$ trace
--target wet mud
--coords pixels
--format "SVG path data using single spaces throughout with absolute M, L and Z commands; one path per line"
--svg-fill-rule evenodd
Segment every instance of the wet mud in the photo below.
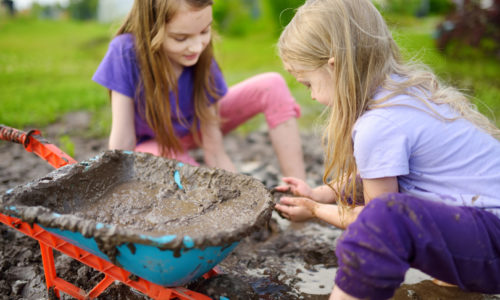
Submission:
M 229 287 L 248 297 L 242 299 L 327 299 L 333 285 L 337 264 L 335 253 L 335 243 L 342 231 L 320 222 L 290 223 L 273 212 L 269 223 L 241 240 L 238 246 L 218 266 L 226 276 L 214 279 L 210 285 L 199 288 L 208 294 L 212 290 L 223 287 Z M 39 247 L 37 241 L 0 223 L 0 299 L 48 299 Z M 164 191 L 163 199 L 179 199 L 184 196 L 173 186 L 166 187 L 158 183 L 148 185 L 132 176 L 121 182 L 128 184 L 117 184 L 100 196 L 113 203 L 112 207 L 122 212 L 127 218 L 112 219 L 115 212 L 109 211 L 110 207 L 103 209 L 96 204 L 87 203 L 83 213 L 79 208 L 75 213 L 75 217 L 120 224 L 131 231 L 146 231 L 153 235 L 162 231 L 162 222 L 176 219 L 172 214 L 166 219 L 154 218 L 164 214 L 161 210 L 148 209 L 131 200 L 126 208 L 120 207 L 120 201 L 125 195 L 137 200 L 145 195 L 151 199 L 157 197 L 159 191 Z M 268 187 L 277 186 L 279 169 L 269 140 L 263 130 L 246 136 L 231 135 L 226 138 L 225 145 L 239 170 L 254 177 Z M 21 146 L 0 142 L 0 195 L 18 185 L 24 185 L 31 180 L 40 180 L 53 170 L 46 162 L 23 150 Z M 467 293 L 452 287 L 440 287 L 431 282 L 429 276 L 410 269 L 403 285 L 396 292 L 394 299 L 500 299 L 498 296 Z M 61 121 L 41 131 L 50 141 L 57 141 L 57 136 L 65 134 L 71 136 L 76 148 L 75 158 L 80 161 L 93 157 L 105 149 L 107 141 L 81 138 L 90 120 L 87 113 L 76 113 L 66 117 Z M 55 251 L 56 268 L 58 276 L 86 290 L 90 289 L 103 278 L 102 274 L 81 263 Z M 318 135 L 308 134 L 302 135 L 308 176 L 310 184 L 321 184 L 322 166 L 322 155 Z M 98 299 L 150 299 L 121 283 L 113 283 Z M 210 204 L 198 206 L 192 204 L 185 206 L 181 205 L 173 208 L 188 215 L 195 215 L 210 211 Z M 227 198 L 233 198 L 238 196 L 214 193 L 207 196 L 212 204 Z M 201 160 L 201 152 L 195 151 L 192 155 Z M 155 221 L 151 224 L 144 220 L 149 215 Z M 67 212 L 72 212 L 74 208 L 66 206 Z M 72 299 L 63 293 L 62 299 Z M 104 183 L 106 178 L 98 178 Z M 136 217 L 136 222 L 129 222 Z
M 7 191 L 2 197 L 1 212 L 15 216 L 28 223 L 36 223 L 52 228 L 82 233 L 83 236 L 98 238 L 100 247 L 107 248 L 127 243 L 154 243 L 148 239 L 142 239 L 143 235 L 157 237 L 175 235 L 179 238 L 158 247 L 162 249 L 179 250 L 183 245 L 184 237 L 188 236 L 194 243 L 194 247 L 223 246 L 239 240 L 261 227 L 269 220 L 273 204 L 270 192 L 260 181 L 250 176 L 228 172 L 223 170 L 192 166 L 154 156 L 150 154 L 119 151 L 106 151 L 91 159 L 55 170 L 41 178 Z

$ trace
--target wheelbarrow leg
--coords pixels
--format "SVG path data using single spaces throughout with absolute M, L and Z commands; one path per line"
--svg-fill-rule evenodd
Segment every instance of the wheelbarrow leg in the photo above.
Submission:
M 41 252 L 47 286 L 49 295 L 49 299 L 55 298 L 59 300 L 61 291 L 77 299 L 81 300 L 88 299 L 85 295 L 85 291 L 77 287 L 61 278 L 57 277 L 57 276 L 53 254 L 53 248 L 39 241 Z
M 88 297 L 91 299 L 97 298 L 97 296 L 98 296 L 107 289 L 107 287 L 115 281 L 112 277 L 106 274 L 105 273 L 105 277 L 88 293 Z
M 53 255 L 53 249 L 41 242 L 39 242 L 40 246 L 45 276 L 46 282 L 47 287 L 49 295 L 53 292 L 58 300 L 60 296 L 59 290 L 56 288 L 54 279 L 57 277 Z

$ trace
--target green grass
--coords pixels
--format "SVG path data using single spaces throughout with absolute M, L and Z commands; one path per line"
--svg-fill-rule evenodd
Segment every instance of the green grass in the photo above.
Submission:
M 65 21 L 46 21 L 24 18 L 0 22 L 0 80 L 0 123 L 15 127 L 22 128 L 28 126 L 44 126 L 55 120 L 66 112 L 80 110 L 90 110 L 95 111 L 108 104 L 105 90 L 91 81 L 91 77 L 104 53 L 111 35 L 110 26 L 93 23 L 85 23 Z
M 500 84 L 498 78 L 500 78 L 500 61 L 490 57 L 462 59 L 445 56 L 435 49 L 435 42 L 431 35 L 440 18 L 433 17 L 428 19 L 406 19 L 406 23 L 395 21 L 394 18 L 389 18 L 393 29 L 393 35 L 396 41 L 401 48 L 404 56 L 407 60 L 415 60 L 420 61 L 428 65 L 443 81 L 456 87 L 472 97 L 473 102 L 483 114 L 496 122 L 497 126 L 500 126 Z
M 79 110 L 87 110 L 93 112 L 94 119 L 89 134 L 93 136 L 105 136 L 109 133 L 110 117 L 109 101 L 105 89 L 92 81 L 91 77 L 105 53 L 110 39 L 116 26 L 99 24 L 94 22 L 52 21 L 21 18 L 13 19 L 1 18 L 0 26 L 0 123 L 23 129 L 35 127 L 41 128 L 54 121 L 67 112 Z M 498 126 L 500 119 L 500 104 L 498 100 L 500 89 L 498 82 L 500 75 L 500 62 L 492 59 L 460 60 L 445 57 L 435 50 L 432 32 L 439 18 L 418 19 L 387 16 L 388 22 L 394 29 L 394 35 L 406 58 L 416 58 L 431 66 L 440 77 L 469 93 L 476 98 L 480 110 L 492 118 L 496 118 Z M 302 129 L 309 129 L 324 107 L 310 99 L 308 91 L 283 70 L 275 48 L 276 38 L 274 30 L 256 32 L 244 37 L 221 36 L 216 43 L 216 54 L 227 81 L 231 85 L 251 76 L 262 72 L 275 71 L 283 74 L 293 94 L 301 106 L 303 114 L 299 122 Z M 263 118 L 259 117 L 242 128 L 243 133 L 263 125 Z

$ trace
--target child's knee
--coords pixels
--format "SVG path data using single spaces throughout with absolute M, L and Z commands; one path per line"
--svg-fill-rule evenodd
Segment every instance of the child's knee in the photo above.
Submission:
M 160 156 L 161 155 L 160 151 L 161 152 L 159 145 L 154 139 L 152 139 L 143 142 L 136 146 L 134 150 L 135 152 L 139 152 L 148 153 L 152 154 L 156 156 Z
M 285 80 L 282 75 L 276 72 L 269 72 L 258 75 L 257 78 L 259 81 L 258 88 L 260 92 L 264 97 L 265 101 L 270 101 L 269 105 L 279 102 L 295 102 L 295 101 L 289 90 Z
M 282 76 L 282 75 L 276 72 L 269 72 L 258 75 L 259 80 L 261 81 L 261 85 L 263 88 L 263 90 L 272 90 L 278 88 L 283 88 L 288 89 L 286 83 L 285 79 Z
M 260 83 L 259 86 L 262 97 L 264 112 L 268 124 L 271 129 L 291 118 L 298 118 L 300 115 L 300 107 L 297 103 L 289 90 L 285 80 L 280 73 L 273 72 L 261 74 L 259 76 Z

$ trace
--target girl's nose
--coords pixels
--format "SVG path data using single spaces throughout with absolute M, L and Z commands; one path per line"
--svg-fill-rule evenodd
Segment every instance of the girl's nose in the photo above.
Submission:
M 203 43 L 202 39 L 198 38 L 195 38 L 192 43 L 189 45 L 188 49 L 190 52 L 197 53 L 201 52 L 201 51 L 203 48 Z

